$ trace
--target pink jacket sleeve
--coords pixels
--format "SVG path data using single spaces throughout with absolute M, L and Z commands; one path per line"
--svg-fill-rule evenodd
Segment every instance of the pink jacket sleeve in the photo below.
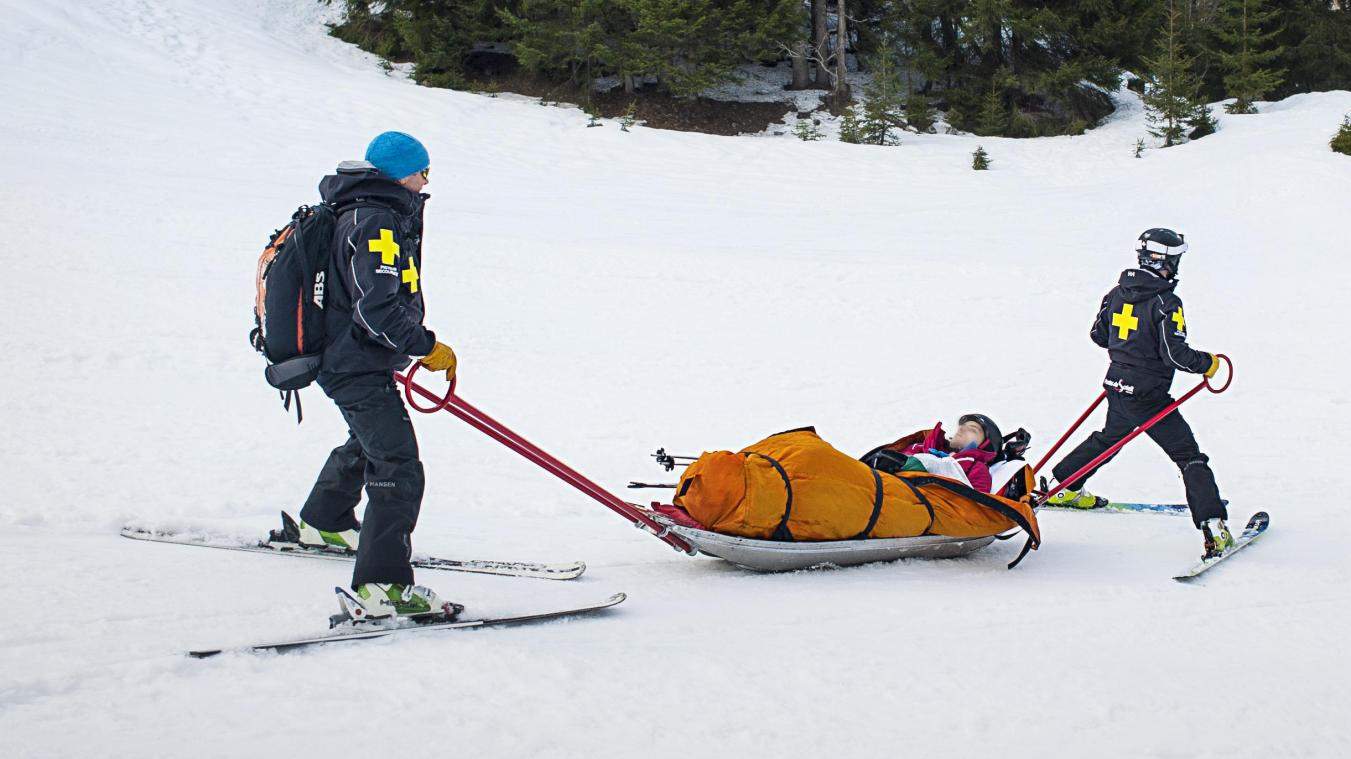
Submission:
M 941 422 L 939 422 L 925 437 L 921 442 L 911 445 L 902 452 L 907 455 L 912 455 L 916 453 L 927 453 L 931 448 L 946 451 L 948 447 Z
M 985 493 L 989 493 L 992 487 L 992 479 L 988 465 L 983 462 L 970 459 L 960 458 L 958 460 L 973 488 Z

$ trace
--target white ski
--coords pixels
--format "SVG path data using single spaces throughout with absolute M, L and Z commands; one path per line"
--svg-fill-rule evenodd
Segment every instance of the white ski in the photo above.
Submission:
M 144 541 L 246 552 L 336 561 L 354 561 L 355 554 L 340 551 L 309 548 L 293 542 L 275 541 L 248 542 L 233 538 L 156 531 L 126 526 L 121 532 L 122 537 Z M 414 557 L 411 563 L 414 568 L 463 572 L 538 579 L 569 580 L 577 578 L 585 572 L 585 562 L 544 563 L 478 560 L 457 560 L 432 557 Z
M 274 642 L 250 644 L 243 646 L 190 650 L 187 655 L 196 658 L 205 658 L 229 651 L 249 652 L 254 651 L 286 651 L 324 644 L 376 639 L 397 634 L 531 623 L 597 612 L 613 607 L 624 601 L 627 596 L 623 593 L 617 593 L 599 603 L 543 612 L 538 612 L 495 618 L 406 624 L 399 626 L 386 626 L 373 623 L 365 623 L 359 626 L 344 625 L 340 629 L 325 635 Z M 335 589 L 341 594 L 342 589 Z
M 1258 512 L 1251 517 L 1243 531 L 1235 540 L 1235 545 L 1216 557 L 1201 560 L 1185 572 L 1172 578 L 1178 581 L 1185 582 L 1192 580 L 1216 565 L 1224 561 L 1248 546 L 1265 532 L 1269 524 L 1269 515 L 1265 512 Z

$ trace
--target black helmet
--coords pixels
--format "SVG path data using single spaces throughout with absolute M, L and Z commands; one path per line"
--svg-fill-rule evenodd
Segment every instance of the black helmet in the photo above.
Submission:
M 959 419 L 959 425 L 974 422 L 982 428 L 985 436 L 985 441 L 980 447 L 997 453 L 1001 450 L 1003 442 L 1003 436 L 998 426 L 989 417 L 982 414 L 966 414 Z
M 1171 279 L 1177 276 L 1182 255 L 1189 248 L 1183 235 L 1166 228 L 1151 228 L 1140 235 L 1137 250 L 1139 266 L 1154 271 Z

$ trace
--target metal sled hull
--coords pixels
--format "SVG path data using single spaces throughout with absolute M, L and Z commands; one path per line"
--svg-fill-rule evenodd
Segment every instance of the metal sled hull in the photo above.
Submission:
M 722 559 L 748 569 L 765 572 L 790 571 L 822 565 L 850 566 L 908 558 L 939 559 L 965 556 L 994 542 L 994 536 L 971 538 L 956 538 L 944 536 L 930 536 L 839 541 L 797 542 L 769 541 L 732 536 L 671 524 L 670 530 L 688 541 L 702 554 Z

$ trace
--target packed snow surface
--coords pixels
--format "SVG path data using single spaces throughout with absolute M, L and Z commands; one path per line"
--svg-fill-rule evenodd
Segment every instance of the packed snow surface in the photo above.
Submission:
M 1116 116 L 1084 136 L 1030 140 L 908 135 L 893 148 L 585 126 L 582 111 L 416 86 L 324 32 L 335 9 L 305 0 L 0 0 L 0 210 L 5 239 L 0 547 L 8 621 L 0 631 L 0 754 L 7 756 L 315 756 L 342 753 L 503 757 L 738 756 L 1348 756 L 1350 561 L 1346 515 L 1348 212 L 1351 160 L 1326 149 L 1351 92 L 1302 95 L 1222 120 L 1218 135 L 1132 158 L 1146 125 L 1138 101 L 1123 92 Z M 588 561 L 589 573 L 573 584 L 425 572 L 418 579 L 482 615 L 630 595 L 610 614 L 522 628 L 417 635 L 293 654 L 186 659 L 184 649 L 321 632 L 346 565 L 131 542 L 117 535 L 126 522 L 260 537 L 283 508 L 296 511 L 327 453 L 346 433 L 322 394 L 307 390 L 303 426 L 282 410 L 247 342 L 256 253 L 328 170 L 387 128 L 419 135 L 433 155 L 423 277 L 431 325 L 461 356 L 461 394 L 607 486 L 668 478 L 646 456 L 659 445 L 681 454 L 743 446 L 775 431 L 812 423 L 841 450 L 856 452 L 972 410 L 1033 431 L 1037 456 L 1097 394 L 1106 357 L 1087 340 L 1088 324 L 1145 227 L 1174 226 L 1191 242 L 1180 288 L 1194 345 L 1231 354 L 1238 370 L 1232 390 L 1185 406 L 1238 522 L 1265 508 L 1274 522 L 1263 542 L 1190 587 L 1168 579 L 1198 556 L 1200 537 L 1184 517 L 1044 513 L 1044 548 L 1007 572 L 1020 541 L 1000 542 L 965 559 L 761 575 L 674 552 L 446 414 L 415 419 L 429 481 L 414 548 L 446 557 Z M 1182 483 L 1163 453 L 1141 440 L 1092 483 L 1118 500 L 1180 500 Z M 978 143 L 994 158 L 992 172 L 969 170 Z

